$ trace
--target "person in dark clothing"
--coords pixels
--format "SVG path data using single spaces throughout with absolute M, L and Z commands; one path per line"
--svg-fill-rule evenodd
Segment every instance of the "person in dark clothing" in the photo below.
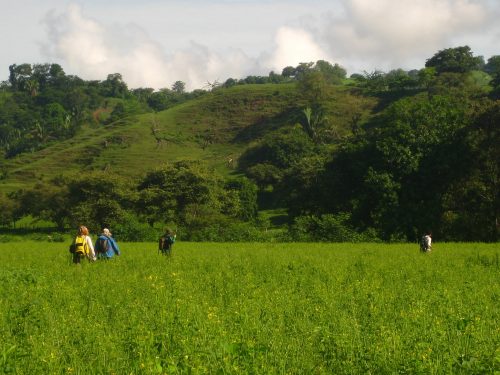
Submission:
M 170 256 L 172 251 L 173 244 L 175 243 L 176 239 L 176 233 L 169 228 L 166 228 L 164 234 L 160 237 L 159 242 L 159 251 L 162 255 L 166 255 Z

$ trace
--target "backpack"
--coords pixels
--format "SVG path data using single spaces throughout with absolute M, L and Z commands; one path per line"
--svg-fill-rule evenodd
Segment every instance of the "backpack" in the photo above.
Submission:
M 109 240 L 101 237 L 99 237 L 97 243 L 97 252 L 100 253 L 105 253 L 108 251 L 109 247 Z
M 82 255 L 86 255 L 89 253 L 88 249 L 88 245 L 85 236 L 76 236 L 74 243 L 74 253 Z
M 429 237 L 427 235 L 423 235 L 425 236 L 422 236 L 420 246 L 421 251 L 428 251 L 430 247 L 429 241 Z
M 173 236 L 166 235 L 164 236 L 162 236 L 159 240 L 159 250 L 167 250 L 171 248 L 174 241 L 172 237 Z

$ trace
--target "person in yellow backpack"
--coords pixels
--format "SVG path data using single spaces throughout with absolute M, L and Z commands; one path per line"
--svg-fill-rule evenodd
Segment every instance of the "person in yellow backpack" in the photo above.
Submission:
M 78 229 L 77 235 L 75 238 L 73 245 L 73 263 L 78 264 L 82 261 L 80 260 L 86 257 L 90 261 L 95 261 L 96 259 L 95 253 L 91 238 L 90 238 L 88 229 L 84 226 L 80 226 Z

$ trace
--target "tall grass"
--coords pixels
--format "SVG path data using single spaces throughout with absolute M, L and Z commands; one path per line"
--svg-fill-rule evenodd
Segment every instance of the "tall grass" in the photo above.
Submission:
M 0 369 L 0 373 L 40 374 L 59 373 L 147 374 L 156 373 L 354 374 L 417 373 L 492 373 L 500 370 L 500 281 L 499 248 L 497 244 L 436 244 L 432 254 L 420 254 L 416 245 L 350 244 L 224 244 L 176 243 L 171 259 L 158 255 L 154 243 L 125 243 L 121 245 L 123 256 L 106 261 L 78 266 L 70 264 L 66 245 L 56 243 L 19 242 L 0 244 Z

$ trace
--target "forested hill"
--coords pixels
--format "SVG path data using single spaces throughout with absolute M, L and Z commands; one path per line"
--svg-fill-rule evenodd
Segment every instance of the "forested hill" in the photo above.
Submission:
M 186 239 L 363 241 L 368 240 L 413 240 L 430 228 L 440 239 L 498 241 L 499 204 L 498 171 L 499 167 L 500 55 L 485 59 L 475 56 L 467 46 L 441 50 L 427 60 L 422 70 L 374 72 L 348 77 L 340 66 L 321 61 L 283 68 L 282 73 L 210 84 L 206 89 L 186 92 L 180 80 L 170 88 L 156 91 L 146 88 L 130 90 L 119 73 L 110 74 L 105 81 L 86 81 L 66 74 L 60 65 L 11 65 L 9 81 L 2 84 L 0 91 L 1 204 L 0 223 L 6 230 L 22 217 L 51 221 L 59 230 L 84 222 L 96 228 L 110 224 L 126 237 L 150 238 L 154 232 L 148 229 L 167 224 L 183 228 Z M 278 211 L 285 215 L 279 230 L 269 213 Z

